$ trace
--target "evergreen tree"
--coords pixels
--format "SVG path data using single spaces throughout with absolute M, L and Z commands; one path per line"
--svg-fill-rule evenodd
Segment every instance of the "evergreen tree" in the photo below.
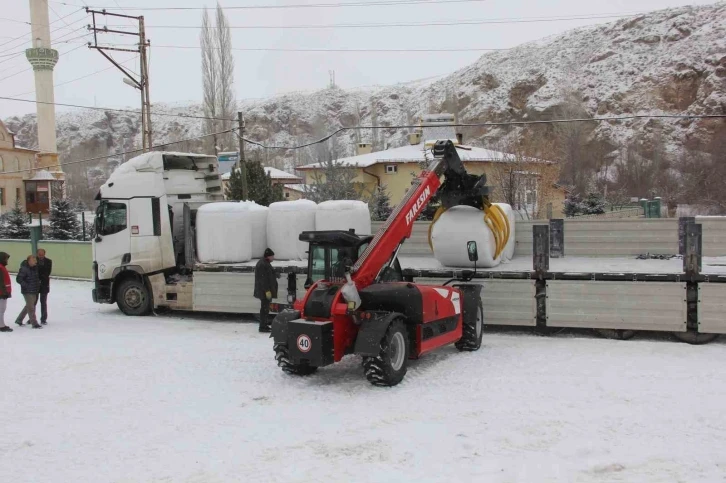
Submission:
M 582 204 L 583 204 L 583 212 L 586 214 L 600 214 L 605 213 L 605 201 L 601 194 L 597 192 L 590 192 L 586 197 Z
M 269 206 L 271 203 L 283 200 L 283 190 L 281 185 L 273 185 L 270 177 L 265 173 L 264 168 L 260 162 L 247 162 L 246 167 L 248 194 L 248 200 L 253 201 L 262 206 Z M 230 174 L 230 179 L 226 194 L 228 199 L 233 200 L 242 200 L 242 178 L 241 171 L 234 168 Z
M 71 202 L 65 199 L 54 200 L 51 204 L 49 228 L 48 238 L 56 240 L 76 240 L 80 238 L 81 234 L 81 227 L 76 212 L 73 208 Z
M 390 215 L 392 211 L 390 204 L 390 196 L 384 183 L 376 188 L 369 202 L 369 209 L 371 213 L 371 219 L 374 221 L 385 221 Z
M 584 208 L 583 203 L 581 197 L 577 194 L 572 193 L 568 195 L 564 203 L 564 208 L 563 210 L 566 217 L 573 217 L 584 213 Z
M 14 208 L 6 215 L 6 222 L 2 229 L 2 238 L 9 239 L 30 239 L 30 232 L 28 226 L 28 217 L 22 210 L 20 200 L 16 199 Z

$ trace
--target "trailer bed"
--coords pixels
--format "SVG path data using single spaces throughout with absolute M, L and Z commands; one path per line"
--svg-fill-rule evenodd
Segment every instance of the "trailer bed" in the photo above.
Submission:
M 640 260 L 633 257 L 569 257 L 551 258 L 549 272 L 557 274 L 629 274 L 678 275 L 683 273 L 683 259 L 673 258 L 669 260 L 651 259 Z M 418 276 L 447 278 L 461 272 L 461 268 L 444 267 L 434 257 L 399 257 L 400 263 L 405 272 Z M 525 275 L 532 272 L 532 257 L 516 257 L 510 261 L 493 268 L 478 268 L 484 274 L 512 274 L 519 273 Z M 234 272 L 249 273 L 254 271 L 257 260 L 242 263 L 197 263 L 194 271 L 209 272 Z M 726 257 L 703 257 L 702 275 L 726 275 Z M 299 274 L 306 273 L 307 261 L 273 261 L 273 267 L 278 271 L 284 273 L 293 272 Z

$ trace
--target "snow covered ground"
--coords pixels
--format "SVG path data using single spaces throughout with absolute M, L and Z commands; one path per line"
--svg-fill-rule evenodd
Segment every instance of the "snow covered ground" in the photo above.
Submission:
M 0 378 L 0 482 L 187 482 L 438 481 L 527 482 L 559 481 L 598 482 L 625 481 L 722 481 L 726 475 L 726 376 L 726 342 L 697 347 L 658 338 L 643 338 L 626 342 L 597 339 L 584 334 L 541 337 L 521 332 L 486 333 L 484 347 L 477 353 L 461 354 L 448 347 L 412 363 L 404 383 L 393 389 L 374 388 L 365 381 L 358 360 L 352 357 L 309 378 L 291 378 L 274 366 L 271 340 L 257 332 L 254 324 L 240 323 L 232 317 L 185 315 L 138 318 L 123 317 L 114 306 L 93 305 L 88 282 L 53 281 L 50 325 L 40 331 L 23 327 L 0 337 L 3 366 Z M 11 299 L 9 313 L 14 316 L 20 306 L 19 297 Z

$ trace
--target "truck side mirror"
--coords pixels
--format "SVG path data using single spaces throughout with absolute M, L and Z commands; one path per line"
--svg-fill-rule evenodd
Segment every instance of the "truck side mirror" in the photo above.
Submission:
M 478 254 L 477 243 L 474 241 L 471 241 L 467 242 L 467 248 L 469 261 L 473 262 L 477 262 L 478 260 Z

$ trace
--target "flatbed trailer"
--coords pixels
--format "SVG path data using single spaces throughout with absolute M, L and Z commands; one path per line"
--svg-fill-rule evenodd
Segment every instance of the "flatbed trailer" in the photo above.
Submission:
M 703 343 L 726 331 L 726 257 L 703 257 L 701 273 L 688 275 L 682 270 L 683 260 L 679 258 L 667 260 L 640 260 L 633 257 L 568 257 L 550 260 L 551 269 L 544 272 L 525 267 L 534 265 L 530 257 L 519 257 L 495 268 L 478 270 L 471 281 L 483 285 L 484 322 L 490 326 L 510 326 L 546 328 L 585 328 L 618 331 L 617 336 L 628 337 L 627 331 L 652 331 L 671 332 L 688 342 Z M 252 297 L 255 261 L 237 264 L 195 264 L 192 306 L 185 310 L 253 314 L 259 311 L 259 301 Z M 442 267 L 433 257 L 400 257 L 404 280 L 438 286 L 448 279 L 462 277 L 462 269 Z M 280 276 L 279 298 L 273 302 L 284 305 L 290 302 L 287 295 L 303 296 L 308 263 L 279 261 L 272 264 Z M 585 267 L 593 267 L 597 271 L 584 271 Z

